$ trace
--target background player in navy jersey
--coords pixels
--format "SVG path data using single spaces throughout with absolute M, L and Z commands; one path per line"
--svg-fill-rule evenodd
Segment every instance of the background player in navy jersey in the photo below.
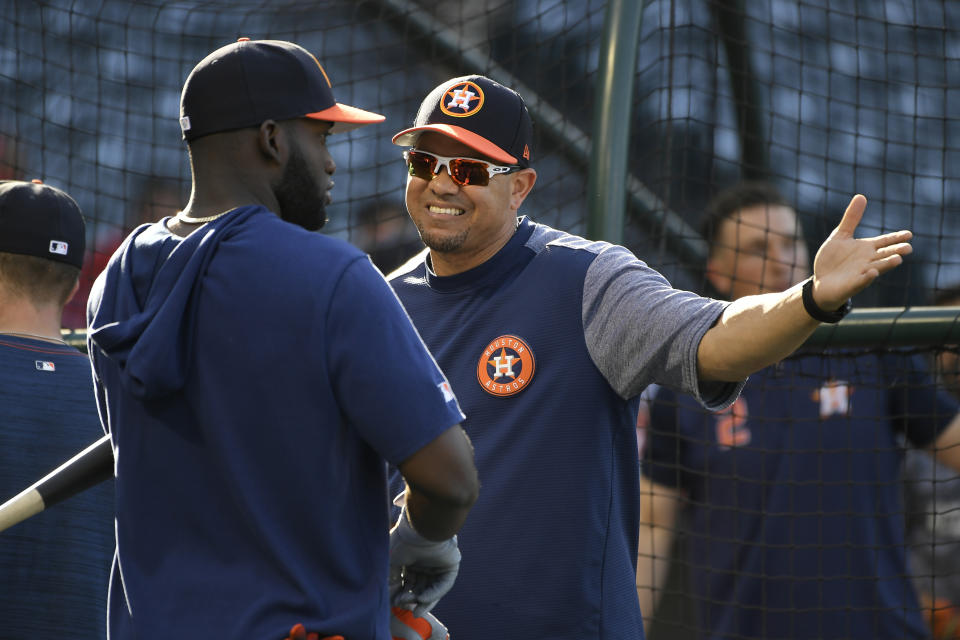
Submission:
M 216 50 L 195 66 L 183 87 L 180 122 L 190 153 L 194 187 L 188 204 L 178 214 L 137 228 L 119 248 L 93 287 L 88 309 L 89 344 L 100 411 L 112 441 L 116 461 L 118 553 L 111 585 L 110 638 L 298 638 L 389 639 L 388 555 L 404 569 L 404 593 L 412 592 L 421 606 L 428 609 L 454 578 L 460 557 L 453 537 L 479 491 L 470 443 L 458 423 L 464 418 L 446 381 L 384 279 L 361 251 L 339 240 L 311 232 L 323 226 L 336 166 L 325 143 L 329 134 L 382 120 L 382 116 L 336 103 L 326 73 L 310 52 L 290 42 L 241 40 Z M 390 536 L 385 460 L 398 466 L 407 481 L 406 508 Z
M 65 191 L 37 182 L 0 181 L 0 501 L 10 498 L 102 435 L 91 386 L 89 364 L 84 354 L 61 341 L 62 309 L 77 289 L 85 245 L 84 219 L 76 202 Z M 71 637 L 105 638 L 107 583 L 113 551 L 113 485 L 106 482 L 20 524 L 0 535 L 0 637 L 52 639 Z
M 662 387 L 654 396 L 643 446 L 642 514 L 637 583 L 642 609 L 650 618 L 664 581 L 666 565 L 681 508 L 690 509 L 686 559 L 698 615 L 699 638 L 924 638 L 927 634 L 908 571 L 899 476 L 903 457 L 902 436 L 919 448 L 933 448 L 941 461 L 960 469 L 960 423 L 955 400 L 934 388 L 921 361 L 901 355 L 845 357 L 812 354 L 787 359 L 752 375 L 741 395 L 730 408 L 711 414 L 691 398 Z M 711 246 L 706 275 L 718 292 L 734 301 L 788 288 L 807 274 L 808 256 L 795 212 L 770 185 L 747 182 L 718 194 L 705 221 L 704 234 Z
M 457 582 L 435 610 L 457 640 L 483 640 L 504 636 L 557 640 L 636 639 L 644 632 L 634 584 L 639 515 L 638 466 L 635 430 L 638 396 L 649 383 L 658 382 L 692 394 L 707 407 L 718 410 L 733 402 L 746 375 L 786 356 L 809 336 L 818 323 L 807 310 L 824 317 L 883 272 L 897 266 L 908 251 L 909 231 L 860 241 L 852 237 L 866 204 L 862 195 L 853 198 L 840 224 L 818 254 L 811 298 L 804 305 L 801 288 L 725 303 L 678 290 L 624 248 L 578 238 L 517 215 L 534 182 L 531 118 L 519 94 L 483 76 L 466 76 L 445 81 L 426 96 L 412 126 L 392 139 L 407 150 L 406 208 L 430 252 L 393 273 L 389 279 L 453 386 L 468 416 L 464 426 L 473 441 L 484 489 L 459 537 L 465 552 Z
M 911 449 L 906 452 L 904 466 L 905 503 L 907 514 L 907 540 L 914 580 L 929 624 L 937 640 L 960 638 L 960 474 L 937 462 L 925 452 Z M 956 345 L 946 345 L 945 349 L 936 354 L 933 365 L 939 385 L 960 399 L 960 360 Z M 960 284 L 939 291 L 933 302 L 937 306 L 960 306 Z

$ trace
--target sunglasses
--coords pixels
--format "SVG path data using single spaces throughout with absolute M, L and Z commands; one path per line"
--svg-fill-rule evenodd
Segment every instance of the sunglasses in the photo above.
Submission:
M 408 166 L 409 175 L 429 181 L 433 179 L 439 172 L 441 168 L 446 168 L 453 182 L 461 186 L 487 186 L 492 177 L 499 174 L 506 174 L 521 170 L 520 166 L 502 166 L 471 158 L 457 157 L 445 157 L 418 150 L 409 150 L 404 152 L 404 158 Z

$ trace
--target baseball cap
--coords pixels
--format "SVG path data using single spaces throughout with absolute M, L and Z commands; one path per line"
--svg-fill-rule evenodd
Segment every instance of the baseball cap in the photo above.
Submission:
M 330 80 L 317 59 L 303 47 L 287 41 L 238 39 L 238 41 L 215 50 L 196 65 L 185 82 L 181 95 L 180 122 L 184 140 L 191 141 L 208 134 L 256 126 L 268 119 L 283 120 L 304 117 L 333 122 L 332 133 L 338 133 L 385 120 L 382 115 L 339 103 L 334 100 Z
M 532 142 L 532 121 L 521 96 L 516 92 L 484 76 L 472 75 L 454 78 L 439 85 L 428 94 L 422 103 L 412 127 L 398 132 L 391 141 L 398 146 L 415 146 L 421 134 L 428 131 L 434 131 L 455 139 L 497 161 L 526 167 L 530 166 L 530 146 Z
M 85 246 L 85 227 L 81 210 L 75 200 L 59 189 L 44 184 L 39 179 L 29 182 L 3 179 L 0 183 L 0 252 L 12 253 L 40 257 L 82 268 Z

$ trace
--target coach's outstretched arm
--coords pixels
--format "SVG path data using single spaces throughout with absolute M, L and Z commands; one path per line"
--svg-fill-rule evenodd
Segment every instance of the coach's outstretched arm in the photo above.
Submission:
M 807 313 L 802 302 L 802 285 L 798 284 L 781 293 L 747 296 L 734 301 L 723 313 L 716 324 L 704 335 L 698 350 L 699 376 L 704 380 L 739 381 L 752 373 L 784 358 L 801 345 L 820 323 Z M 824 311 L 838 310 L 852 296 L 864 289 L 880 275 L 896 267 L 912 249 L 909 241 L 913 234 L 907 229 L 869 238 L 853 238 L 866 206 L 866 197 L 854 195 L 840 222 L 817 252 L 814 263 L 813 300 Z

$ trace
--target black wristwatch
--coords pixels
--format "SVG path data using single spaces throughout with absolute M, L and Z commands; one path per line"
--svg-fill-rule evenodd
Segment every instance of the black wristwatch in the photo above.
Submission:
M 826 311 L 818 306 L 813 297 L 813 278 L 811 277 L 804 282 L 802 289 L 802 300 L 804 308 L 809 315 L 816 320 L 823 323 L 837 323 L 849 313 L 852 307 L 849 299 L 839 308 L 834 311 Z

